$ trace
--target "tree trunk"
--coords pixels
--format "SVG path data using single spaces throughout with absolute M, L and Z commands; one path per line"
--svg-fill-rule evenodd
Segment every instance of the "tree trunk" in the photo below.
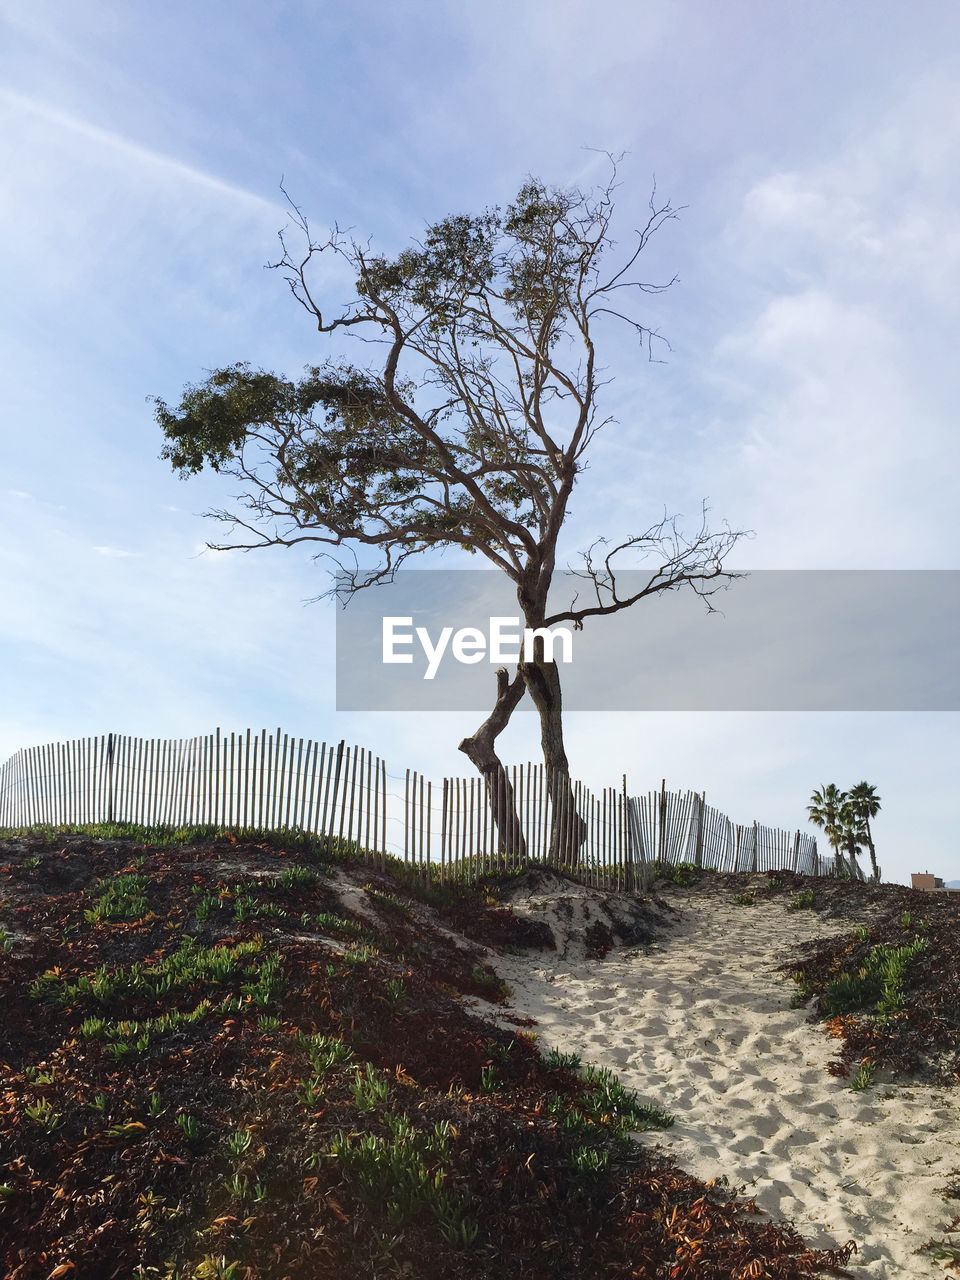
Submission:
M 484 779 L 493 822 L 497 835 L 498 851 L 502 857 L 512 859 L 526 859 L 526 845 L 516 806 L 513 788 L 507 773 L 495 750 L 494 744 L 498 736 L 504 729 L 525 691 L 524 677 L 519 669 L 511 681 L 508 670 L 501 668 L 497 672 L 497 698 L 493 711 L 473 735 L 462 740 L 458 747 L 471 761 Z
M 845 874 L 845 866 L 839 844 L 839 840 L 833 843 L 835 859 L 835 871 L 837 878 L 843 878 Z
M 864 820 L 864 831 L 867 842 L 872 868 L 873 879 L 875 883 L 879 883 L 881 876 L 880 868 L 878 867 L 875 849 L 868 817 Z
M 562 717 L 562 694 L 559 673 L 555 662 L 546 662 L 539 658 L 521 664 L 522 673 L 540 718 L 542 751 L 551 806 L 550 859 L 560 865 L 577 866 L 587 829 L 578 811 L 564 744 Z
M 863 878 L 856 856 L 857 848 L 855 841 L 851 838 L 847 844 L 847 853 L 849 861 L 851 879 L 856 880 Z

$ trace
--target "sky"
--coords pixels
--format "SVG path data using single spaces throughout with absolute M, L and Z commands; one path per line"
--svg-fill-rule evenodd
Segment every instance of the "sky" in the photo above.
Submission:
M 108 731 L 161 737 L 263 725 L 330 740 L 345 737 L 435 777 L 464 770 L 455 746 L 477 718 L 464 713 L 336 713 L 333 606 L 308 602 L 326 587 L 324 570 L 300 553 L 210 554 L 203 512 L 230 496 L 215 476 L 182 483 L 163 462 L 149 396 L 171 399 L 207 370 L 238 360 L 293 374 L 325 353 L 276 272 L 265 270 L 288 218 L 281 182 L 319 228 L 338 222 L 393 252 L 442 215 L 507 202 L 527 175 L 586 186 L 603 175 L 600 151 L 624 152 L 617 206 L 627 229 L 643 214 L 652 185 L 684 210 L 649 248 L 649 279 L 679 278 L 649 311 L 672 345 L 665 363 L 651 364 L 624 344 L 609 349 L 609 405 L 618 425 L 600 436 L 562 548 L 569 557 L 596 537 L 643 527 L 664 510 L 695 515 L 701 501 L 755 536 L 738 548 L 738 565 L 753 569 L 960 569 L 954 517 L 960 480 L 956 338 L 960 307 L 959 12 L 953 3 L 729 4 L 528 0 L 521 4 L 222 2 L 201 5 L 0 0 L 0 230 L 4 251 L 0 332 L 0 760 L 24 746 Z M 957 713 L 697 712 L 572 713 L 567 724 L 572 769 L 592 785 L 695 787 L 738 821 L 797 827 L 813 786 L 873 781 L 884 801 L 874 832 L 886 876 L 904 881 L 914 869 L 960 878 L 954 806 L 960 762 Z M 537 757 L 535 718 L 519 714 L 500 742 L 506 759 Z M 335 304 L 349 283 L 332 270 L 321 283 Z

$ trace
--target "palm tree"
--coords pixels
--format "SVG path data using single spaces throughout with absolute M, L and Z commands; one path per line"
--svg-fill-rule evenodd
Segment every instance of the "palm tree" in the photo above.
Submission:
M 841 799 L 839 812 L 840 838 L 846 850 L 850 865 L 850 873 L 855 878 L 863 881 L 864 877 L 857 861 L 857 855 L 862 849 L 866 837 L 860 811 L 849 792 L 840 793 Z
M 856 809 L 870 856 L 874 881 L 879 883 L 881 874 L 877 862 L 875 848 L 869 819 L 876 817 L 881 808 L 881 800 L 874 786 L 864 781 L 859 783 L 849 791 L 849 799 Z
M 836 872 L 837 876 L 842 876 L 845 870 L 840 848 L 843 832 L 841 817 L 841 810 L 845 796 L 834 783 L 829 783 L 812 793 L 808 810 L 809 819 L 815 825 L 823 830 L 834 852 Z

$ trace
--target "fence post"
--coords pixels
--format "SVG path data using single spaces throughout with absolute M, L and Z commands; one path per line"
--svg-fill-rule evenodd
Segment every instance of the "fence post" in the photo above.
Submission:
M 108 736 L 107 753 L 107 821 L 112 824 L 115 820 L 115 735 L 111 732 Z
M 622 779 L 620 823 L 624 836 L 624 887 L 629 892 L 635 892 L 636 882 L 633 841 L 630 831 L 623 828 L 629 828 L 629 806 L 626 774 L 622 774 Z

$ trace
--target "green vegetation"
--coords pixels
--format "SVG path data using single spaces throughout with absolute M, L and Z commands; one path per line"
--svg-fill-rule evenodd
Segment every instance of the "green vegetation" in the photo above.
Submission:
M 447 1187 L 448 1172 L 444 1162 L 450 1151 L 452 1132 L 450 1124 L 442 1121 L 428 1131 L 416 1129 L 406 1116 L 388 1112 L 382 1117 L 388 1134 L 349 1135 L 341 1131 L 333 1139 L 329 1154 L 337 1161 L 362 1202 L 383 1212 L 389 1227 L 402 1228 L 422 1217 L 432 1218 L 446 1243 L 456 1248 L 469 1248 L 476 1240 L 480 1228 L 476 1217 L 482 1205 L 471 1206 L 465 1197 L 456 1194 Z
M 851 1088 L 855 1091 L 864 1091 L 872 1084 L 875 1072 L 875 1064 L 866 1060 L 860 1066 L 851 1083 Z
M 655 875 L 657 880 L 683 888 L 690 887 L 700 879 L 703 873 L 702 869 L 689 862 L 681 862 L 674 864 L 666 862 L 658 862 L 655 866 Z
M 613 1072 L 605 1068 L 588 1065 L 582 1073 L 590 1088 L 578 1099 L 578 1108 L 595 1123 L 611 1124 L 622 1131 L 636 1131 L 671 1128 L 675 1121 L 675 1117 L 656 1105 L 642 1102 L 634 1091 L 624 1087 Z
M 352 1088 L 352 1096 L 357 1109 L 362 1112 L 372 1111 L 380 1107 L 386 1100 L 389 1095 L 389 1086 L 387 1081 L 368 1061 L 363 1068 L 357 1068 Z
M 357 918 L 328 878 L 302 875 L 312 855 L 284 842 L 246 846 L 227 836 L 207 845 L 101 844 L 84 836 L 60 846 L 27 881 L 23 854 L 48 847 L 43 836 L 0 863 L 0 892 L 30 944 L 0 953 L 0 1092 L 15 1103 L 0 1112 L 0 1271 L 20 1267 L 25 1280 L 45 1280 L 67 1258 L 81 1275 L 145 1275 L 167 1280 L 270 1274 L 360 1280 L 406 1274 L 501 1280 L 504 1262 L 516 1273 L 537 1274 L 561 1260 L 571 1275 L 627 1274 L 653 1261 L 664 1274 L 681 1257 L 680 1235 L 696 1233 L 710 1280 L 759 1258 L 792 1259 L 809 1274 L 818 1255 L 788 1230 L 758 1220 L 723 1187 L 706 1187 L 631 1138 L 638 1130 L 664 1128 L 673 1117 L 627 1088 L 612 1074 L 558 1048 L 542 1056 L 533 1033 L 497 1026 L 459 996 L 502 999 L 504 989 L 477 947 L 448 923 L 453 915 L 513 946 L 515 923 L 488 884 L 445 886 L 437 912 L 402 910 L 407 883 L 376 873 L 379 922 Z M 149 900 L 147 914 L 125 925 L 84 916 L 93 901 L 121 911 L 139 891 Z M 320 936 L 302 936 L 303 911 L 324 924 Z M 124 885 L 111 904 L 104 887 L 131 874 L 144 878 Z M 237 897 L 277 911 L 236 912 Z M 347 866 L 357 889 L 371 871 Z M 248 871 L 223 881 L 223 861 Z M 639 1229 L 636 1204 L 650 1208 Z
M 83 914 L 88 923 L 107 920 L 138 920 L 146 914 L 148 909 L 146 890 L 149 883 L 148 877 L 140 874 L 128 874 L 114 877 L 99 886 L 97 899 L 93 907 Z
M 548 1067 L 552 1069 L 560 1069 L 574 1071 L 578 1071 L 582 1064 L 581 1056 L 575 1052 L 565 1052 L 553 1047 L 548 1053 L 545 1060 Z
M 292 865 L 284 869 L 277 878 L 277 884 L 284 889 L 291 889 L 314 884 L 320 878 L 316 869 L 302 865 Z
M 960 1077 L 960 902 L 951 895 L 926 894 L 894 885 L 877 886 L 832 879 L 818 887 L 818 898 L 836 919 L 846 914 L 862 921 L 865 906 L 869 907 L 868 922 L 857 923 L 849 932 L 822 937 L 805 948 L 803 955 L 782 966 L 795 981 L 798 1005 L 815 998 L 815 1012 L 831 1022 L 830 1031 L 838 1040 L 838 1056 L 829 1069 L 836 1074 L 869 1083 L 869 1068 L 882 1069 L 887 1079 L 923 1076 L 954 1084 Z
M 131 1052 L 144 1053 L 154 1040 L 181 1028 L 193 1025 L 206 1016 L 213 1007 L 211 1000 L 203 999 L 190 1011 L 173 1010 L 141 1022 L 123 1019 L 113 1022 L 101 1017 L 86 1018 L 81 1024 L 80 1031 L 85 1037 L 103 1040 L 108 1043 L 111 1054 L 117 1059 Z
M 788 911 L 796 911 L 815 908 L 815 896 L 813 888 L 807 888 L 800 891 L 787 900 L 785 906 Z
M 879 943 L 870 949 L 863 964 L 853 973 L 844 972 L 830 982 L 821 998 L 821 1006 L 826 1016 L 863 1011 L 869 1012 L 881 1019 L 890 1018 L 904 1007 L 903 984 L 907 966 L 928 947 L 926 940 L 918 938 L 910 944 L 897 947 Z
M 47 970 L 31 985 L 31 993 L 39 998 L 51 999 L 64 1004 L 86 999 L 104 1005 L 121 996 L 145 994 L 158 998 L 172 991 L 199 984 L 221 987 L 237 974 L 256 971 L 256 960 L 263 948 L 262 938 L 232 945 L 216 944 L 207 948 L 199 947 L 192 938 L 184 937 L 176 949 L 154 964 L 148 965 L 138 962 L 112 970 L 103 965 L 91 973 L 68 981 L 59 970 Z
M 52 1102 L 47 1097 L 42 1097 L 34 1103 L 24 1105 L 23 1112 L 26 1117 L 50 1134 L 62 1123 L 62 1115 L 54 1109 Z

